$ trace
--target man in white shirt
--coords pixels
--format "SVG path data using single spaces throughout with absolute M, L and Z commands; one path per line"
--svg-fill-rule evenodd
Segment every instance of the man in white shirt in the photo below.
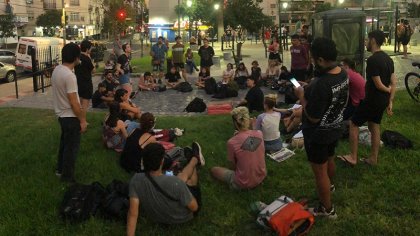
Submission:
M 60 177 L 62 181 L 69 182 L 75 182 L 74 175 L 75 163 L 79 149 L 81 133 L 85 132 L 87 127 L 86 116 L 86 111 L 82 109 L 79 99 L 77 81 L 75 74 L 73 72 L 74 67 L 80 63 L 80 56 L 81 52 L 79 47 L 73 43 L 69 43 L 64 46 L 62 50 L 62 64 L 56 67 L 52 74 L 52 92 L 54 109 L 61 127 L 61 134 L 56 175 Z

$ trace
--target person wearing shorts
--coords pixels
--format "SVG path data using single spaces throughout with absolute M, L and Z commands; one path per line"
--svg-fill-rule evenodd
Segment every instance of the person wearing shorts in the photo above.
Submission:
M 118 57 L 118 59 L 116 67 L 116 75 L 119 76 L 118 79 L 120 86 L 127 91 L 129 95 L 131 94 L 132 90 L 130 78 L 131 68 L 130 60 L 131 46 L 127 43 L 122 45 L 122 48 L 124 53 Z
M 228 158 L 233 168 L 231 169 L 218 166 L 211 168 L 211 173 L 214 178 L 227 184 L 232 190 L 249 189 L 254 188 L 262 183 L 266 176 L 265 151 L 263 136 L 262 132 L 258 130 L 250 130 L 250 121 L 249 112 L 246 107 L 238 107 L 231 111 L 234 126 L 236 130 L 235 134 L 227 143 L 227 148 Z
M 337 54 L 336 45 L 331 39 L 325 38 L 318 38 L 313 41 L 311 48 L 311 55 L 316 67 L 320 71 L 314 79 L 305 88 L 301 87 L 295 88 L 295 92 L 303 107 L 302 126 L 305 150 L 315 177 L 316 188 L 320 202 L 318 206 L 310 209 L 314 216 L 325 216 L 329 218 L 337 218 L 333 204 L 332 203 L 330 190 L 335 188 L 332 182 L 335 172 L 334 154 L 337 143 L 342 134 L 341 129 L 343 118 L 343 112 L 348 99 L 348 77 L 346 71 L 336 64 Z
M 164 66 L 167 50 L 168 52 L 168 48 L 164 43 L 164 39 L 161 35 L 159 38 L 158 36 L 158 42 L 152 46 L 150 53 L 151 57 L 152 55 L 152 60 L 153 72 L 162 71 L 164 71 Z
M 129 186 L 129 209 L 127 217 L 127 235 L 134 236 L 135 234 L 138 217 L 140 211 L 139 207 L 141 204 L 141 209 L 149 219 L 155 222 L 169 225 L 176 224 L 181 224 L 192 220 L 199 210 L 201 203 L 201 192 L 198 183 L 198 172 L 197 167 L 204 166 L 205 161 L 202 155 L 200 145 L 195 142 L 192 145 L 192 157 L 182 171 L 175 176 L 167 172 L 164 174 L 162 170 L 165 154 L 165 150 L 160 143 L 150 143 L 145 146 L 142 152 L 143 158 L 142 157 L 145 173 L 136 173 L 131 180 Z
M 395 93 L 397 80 L 394 71 L 394 65 L 393 61 L 386 53 L 381 50 L 381 46 L 384 42 L 385 36 L 382 31 L 376 30 L 369 33 L 366 45 L 368 51 L 373 53 L 367 60 L 366 69 L 366 90 L 365 97 L 356 109 L 350 122 L 349 137 L 351 154 L 340 156 L 339 158 L 346 163 L 352 166 L 356 165 L 358 160 L 358 147 L 359 127 L 368 121 L 368 127 L 371 134 L 371 152 L 368 158 L 362 158 L 359 160 L 369 165 L 376 165 L 378 161 L 378 157 L 380 144 L 380 125 L 384 111 L 386 110 L 388 115 L 392 115 L 393 101 Z
M 94 66 L 90 55 L 92 47 L 92 43 L 87 40 L 83 40 L 80 45 L 81 52 L 80 59 L 80 64 L 76 65 L 74 69 L 77 80 L 78 88 L 78 92 L 80 100 L 81 105 L 84 110 L 87 110 L 93 95 L 93 91 L 92 74 L 94 71 Z
M 184 63 L 185 65 L 184 58 L 184 52 L 185 54 L 184 46 L 181 41 L 181 37 L 179 36 L 178 36 L 175 38 L 176 42 L 177 43 L 172 46 L 172 62 L 173 66 L 175 66 L 177 71 L 182 74 L 183 78 L 186 79 L 186 73 L 184 70 Z

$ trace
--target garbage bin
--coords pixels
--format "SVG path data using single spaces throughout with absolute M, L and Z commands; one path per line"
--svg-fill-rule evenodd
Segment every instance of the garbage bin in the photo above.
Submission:
M 223 56 L 224 60 L 230 60 L 231 58 L 231 52 L 230 51 L 228 52 L 223 52 Z

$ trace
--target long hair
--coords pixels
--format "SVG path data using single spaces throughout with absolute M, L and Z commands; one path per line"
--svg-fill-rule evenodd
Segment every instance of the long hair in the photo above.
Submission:
M 147 112 L 143 114 L 142 115 L 140 118 L 140 128 L 142 132 L 143 133 L 151 131 L 155 125 L 155 118 L 153 114 L 148 112 Z
M 119 121 L 120 119 L 120 107 L 119 103 L 114 101 L 110 104 L 109 105 L 109 116 L 105 123 L 108 126 L 112 128 L 117 126 L 118 119 Z
M 124 89 L 119 89 L 117 90 L 116 91 L 114 96 L 114 100 L 118 102 L 122 102 L 122 98 L 126 93 L 127 95 L 128 91 Z

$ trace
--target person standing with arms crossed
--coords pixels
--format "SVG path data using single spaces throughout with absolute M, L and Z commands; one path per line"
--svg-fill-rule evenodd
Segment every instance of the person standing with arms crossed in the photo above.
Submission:
M 52 92 L 54 109 L 61 127 L 61 134 L 56 175 L 60 177 L 63 182 L 75 182 L 74 174 L 75 170 L 75 164 L 80 145 L 81 133 L 85 132 L 87 128 L 86 111 L 81 106 L 79 100 L 77 82 L 76 76 L 72 71 L 76 65 L 80 64 L 80 56 L 81 52 L 79 46 L 73 43 L 69 43 L 64 46 L 62 50 L 62 64 L 56 67 L 53 72 L 51 80 L 52 84 Z
M 91 98 L 92 100 L 93 90 L 92 77 L 92 73 L 94 73 L 94 66 L 90 54 L 91 54 L 92 44 L 89 40 L 83 40 L 80 45 L 81 54 L 80 57 L 80 64 L 76 65 L 74 69 L 76 75 L 78 88 L 78 93 L 80 98 L 80 102 L 84 110 L 88 109 Z
M 378 29 L 368 34 L 368 40 L 365 48 L 373 54 L 367 59 L 366 72 L 365 99 L 361 101 L 359 105 L 356 109 L 351 119 L 349 133 L 349 137 L 351 153 L 348 155 L 340 156 L 339 159 L 352 166 L 356 165 L 358 160 L 357 156 L 358 148 L 359 127 L 368 121 L 368 127 L 371 134 L 371 152 L 369 158 L 362 158 L 359 160 L 369 165 L 376 165 L 378 162 L 378 158 L 380 143 L 380 126 L 384 110 L 386 110 L 388 115 L 392 116 L 393 103 L 396 87 L 396 77 L 394 73 L 394 62 L 386 53 L 381 50 L 381 46 L 385 39 L 384 33 Z

